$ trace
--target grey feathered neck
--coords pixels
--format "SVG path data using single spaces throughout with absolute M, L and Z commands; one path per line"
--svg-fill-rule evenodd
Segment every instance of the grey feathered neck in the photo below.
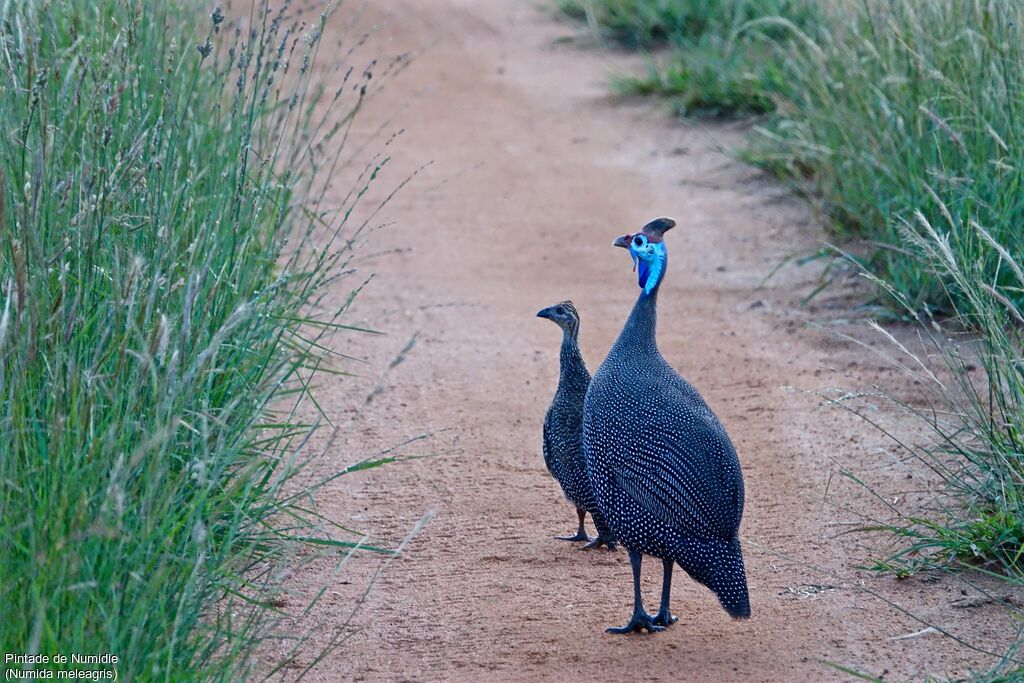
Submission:
M 577 337 L 578 333 L 578 327 L 571 335 L 568 330 L 563 330 L 563 338 L 560 353 L 560 367 L 559 390 L 585 390 L 589 383 L 590 377 L 578 345 Z
M 660 285 L 649 294 L 641 292 L 624 326 L 609 355 L 616 355 L 620 354 L 633 355 L 640 353 L 658 353 L 656 338 L 656 305 Z

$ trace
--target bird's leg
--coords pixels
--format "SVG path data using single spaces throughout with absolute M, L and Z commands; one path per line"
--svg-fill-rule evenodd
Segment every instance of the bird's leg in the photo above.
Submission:
M 633 573 L 634 597 L 634 609 L 630 622 L 622 627 L 611 627 L 606 630 L 611 633 L 622 634 L 645 630 L 649 632 L 655 632 L 664 630 L 663 626 L 658 625 L 650 614 L 646 613 L 643 606 L 641 592 L 640 582 L 642 554 L 630 548 L 629 552 Z
M 594 548 L 598 548 L 604 544 L 610 552 L 616 549 L 616 538 L 614 532 L 612 532 L 604 518 L 599 512 L 592 512 L 592 518 L 595 524 L 598 533 L 597 537 L 582 547 L 581 549 L 586 550 Z
M 577 511 L 579 519 L 579 525 L 578 530 L 575 536 L 569 536 L 555 537 L 556 540 L 575 541 L 581 541 L 590 542 L 591 540 L 585 529 L 584 522 L 586 511 L 581 508 L 577 508 Z
M 679 618 L 671 614 L 669 607 L 672 573 L 674 561 L 670 559 L 663 559 L 664 574 L 660 609 L 653 621 L 656 624 L 664 627 L 668 627 L 677 621 Z

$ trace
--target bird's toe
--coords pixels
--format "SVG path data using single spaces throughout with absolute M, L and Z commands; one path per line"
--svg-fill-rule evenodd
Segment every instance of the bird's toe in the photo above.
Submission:
M 608 550 L 615 550 L 616 546 L 614 541 L 610 541 L 600 536 L 591 540 L 585 545 L 580 548 L 582 550 L 587 550 L 599 548 L 603 545 L 607 546 Z
M 678 617 L 666 610 L 662 610 L 653 618 L 653 623 L 666 628 L 678 622 Z
M 626 634 L 636 632 L 641 632 L 645 630 L 650 633 L 660 632 L 665 630 L 665 626 L 659 625 L 654 616 L 645 613 L 643 614 L 634 614 L 629 623 L 621 627 L 609 627 L 606 631 L 610 633 L 619 634 Z

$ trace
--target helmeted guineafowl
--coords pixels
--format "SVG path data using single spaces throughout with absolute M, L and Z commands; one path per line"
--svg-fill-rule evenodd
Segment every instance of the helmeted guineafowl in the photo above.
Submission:
M 634 610 L 630 622 L 622 628 L 609 628 L 609 632 L 659 631 L 676 621 L 669 609 L 672 567 L 677 562 L 692 578 L 710 588 L 731 617 L 746 618 L 751 612 L 738 534 L 744 502 L 744 485 L 737 454 L 720 421 L 693 387 L 673 370 L 657 349 L 655 334 L 657 294 L 668 264 L 663 234 L 676 224 L 671 218 L 658 218 L 645 225 L 640 232 L 619 237 L 613 245 L 628 248 L 637 269 L 641 291 L 629 317 L 607 357 L 592 380 L 585 400 L 583 437 L 586 462 L 598 505 L 620 542 L 629 550 L 634 582 Z M 663 559 L 664 576 L 660 609 L 655 616 L 645 612 L 639 588 L 643 553 Z
M 545 417 L 543 428 L 543 452 L 546 467 L 560 485 L 567 499 L 576 506 L 579 522 L 576 536 L 556 537 L 560 540 L 588 542 L 583 548 L 597 547 L 603 544 L 610 550 L 615 548 L 614 537 L 597 507 L 585 467 L 582 450 L 582 417 L 584 398 L 591 378 L 578 347 L 579 318 L 577 310 L 571 301 L 565 301 L 539 311 L 536 316 L 554 321 L 563 331 L 560 355 L 560 376 L 557 390 Z M 592 515 L 599 535 L 593 541 L 586 533 L 583 520 L 588 510 Z

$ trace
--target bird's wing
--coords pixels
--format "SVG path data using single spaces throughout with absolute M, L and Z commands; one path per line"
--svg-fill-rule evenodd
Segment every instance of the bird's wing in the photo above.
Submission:
M 551 414 L 550 410 L 545 416 L 543 428 L 543 454 L 546 467 L 553 476 L 555 473 L 553 468 L 554 450 L 554 446 L 552 442 L 551 427 Z
M 616 481 L 635 502 L 661 522 L 685 534 L 706 538 L 717 537 L 731 538 L 739 524 L 736 492 L 727 489 L 736 487 L 729 477 L 722 477 L 717 455 L 729 456 L 724 451 L 728 444 L 722 442 L 717 430 L 711 425 L 685 440 L 674 434 L 659 433 L 656 429 L 646 433 L 636 446 L 637 452 L 617 462 L 613 474 Z M 738 505 L 742 510 L 742 490 L 740 486 Z

